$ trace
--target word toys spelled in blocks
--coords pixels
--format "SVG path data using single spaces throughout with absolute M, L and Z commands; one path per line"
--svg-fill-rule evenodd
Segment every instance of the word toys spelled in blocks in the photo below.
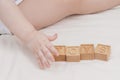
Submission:
M 97 59 L 107 61 L 109 59 L 111 50 L 111 47 L 107 45 L 98 44 L 95 50 L 95 59 Z
M 58 51 L 59 52 L 59 56 L 56 57 L 55 55 L 54 58 L 55 56 L 55 61 L 62 61 L 75 62 L 79 62 L 81 60 L 91 60 L 95 59 L 107 61 L 109 59 L 111 51 L 111 47 L 108 45 L 98 44 L 96 48 L 95 49 L 93 44 L 82 44 L 79 46 L 55 46 L 55 47 Z
M 94 58 L 94 45 L 92 44 L 82 44 L 80 47 L 80 56 L 81 54 L 80 59 L 83 60 L 93 60 Z
M 66 61 L 71 62 L 79 62 L 80 60 L 80 51 L 79 46 L 68 46 L 70 47 L 66 47 Z
M 56 46 L 54 47 L 58 50 L 59 56 L 56 57 L 55 55 L 54 58 L 55 56 L 55 61 L 66 61 L 66 57 L 65 50 L 66 52 L 65 48 L 66 50 L 65 46 Z

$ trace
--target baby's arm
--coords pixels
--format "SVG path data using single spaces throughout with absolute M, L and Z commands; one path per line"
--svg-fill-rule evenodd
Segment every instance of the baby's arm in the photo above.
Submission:
M 18 37 L 22 40 L 26 41 L 26 38 L 28 34 L 31 34 L 31 32 L 35 32 L 36 31 L 34 27 L 29 23 L 19 10 L 18 8 L 12 1 L 8 0 L 0 0 L 0 18 L 6 25 L 10 30 L 12 32 Z
M 49 35 L 49 37 L 42 33 L 43 32 L 38 32 L 28 21 L 22 14 L 18 7 L 10 0 L 0 0 L 0 18 L 4 23 L 10 30 L 12 32 L 27 45 L 37 56 L 37 57 L 39 60 L 39 61 L 41 68 L 43 68 L 47 66 L 47 67 L 50 66 L 49 61 L 53 61 L 53 55 L 52 57 L 51 52 L 54 53 L 58 54 L 56 50 L 50 42 L 50 40 L 54 40 L 56 37 L 56 35 L 55 35 L 51 37 Z

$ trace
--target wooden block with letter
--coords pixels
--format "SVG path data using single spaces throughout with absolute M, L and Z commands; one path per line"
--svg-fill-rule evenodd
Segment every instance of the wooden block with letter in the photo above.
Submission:
M 94 45 L 92 44 L 81 44 L 80 49 L 80 59 L 83 60 L 93 60 L 95 55 L 94 50 Z
M 109 58 L 111 51 L 111 47 L 107 45 L 99 44 L 98 44 L 95 50 L 95 58 L 101 60 L 107 61 Z
M 68 46 L 70 47 L 66 47 L 66 60 L 69 62 L 79 62 L 80 60 L 80 51 L 79 46 Z
M 65 47 L 66 46 L 55 46 L 55 47 L 58 51 L 59 52 L 59 56 L 55 57 L 57 56 L 54 56 L 56 62 L 57 61 L 66 61 L 66 57 L 65 50 L 66 52 Z

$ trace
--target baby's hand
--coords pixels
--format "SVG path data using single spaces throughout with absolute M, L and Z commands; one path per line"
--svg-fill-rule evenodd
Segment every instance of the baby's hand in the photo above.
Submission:
M 57 34 L 55 34 L 52 36 L 48 36 L 41 32 L 36 31 L 32 33 L 31 33 L 29 37 L 28 38 L 27 42 L 25 43 L 30 50 L 32 50 L 32 51 L 35 55 L 37 57 L 38 61 L 39 64 L 41 69 L 49 68 L 50 67 L 50 63 L 55 61 L 53 55 L 50 53 L 52 53 L 57 56 L 59 55 L 57 51 L 51 43 L 50 41 L 52 41 L 56 39 L 57 38 Z

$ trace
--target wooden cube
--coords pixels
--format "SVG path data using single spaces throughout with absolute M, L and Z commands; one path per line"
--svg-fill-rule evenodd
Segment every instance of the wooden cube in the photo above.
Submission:
M 95 50 L 95 59 L 97 59 L 107 61 L 109 59 L 111 51 L 111 47 L 107 45 L 99 44 L 98 44 Z
M 70 47 L 66 47 L 66 60 L 69 62 L 79 62 L 80 60 L 80 51 L 79 46 L 68 46 Z
M 80 59 L 83 60 L 91 60 L 95 59 L 94 56 L 95 56 L 94 45 L 92 44 L 81 44 L 80 49 Z
M 59 46 L 55 46 L 55 47 L 58 51 L 59 52 L 59 56 L 55 57 L 57 56 L 54 56 L 56 62 L 57 61 L 66 61 L 66 57 L 65 50 L 66 52 L 65 47 L 66 46 L 61 46 L 63 45 Z

